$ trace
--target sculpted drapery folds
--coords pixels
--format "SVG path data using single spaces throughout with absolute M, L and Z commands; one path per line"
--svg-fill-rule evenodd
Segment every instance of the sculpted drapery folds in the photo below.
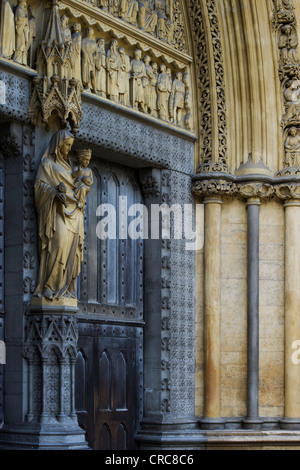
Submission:
M 15 50 L 15 32 L 14 15 L 12 9 L 8 0 L 3 0 L 1 5 L 0 28 L 0 54 L 7 58 L 11 58 Z
M 68 130 L 60 130 L 53 136 L 41 160 L 37 174 L 34 188 L 36 205 L 38 216 L 38 229 L 40 264 L 37 287 L 35 293 L 35 297 L 43 297 L 50 300 L 63 298 L 76 298 L 76 279 L 80 272 L 81 263 L 83 259 L 84 227 L 83 222 L 83 201 L 77 198 L 78 186 L 74 177 L 68 155 L 71 149 L 75 137 Z
M 81 83 L 81 46 L 82 42 L 81 29 L 81 24 L 77 22 L 73 26 L 73 33 L 72 37 L 73 51 L 74 56 L 73 73 L 74 78 L 80 81 Z
M 118 77 L 119 93 L 119 102 L 129 107 L 130 103 L 130 90 L 129 85 L 131 65 L 129 56 L 125 53 L 125 49 L 122 47 L 119 48 L 120 60 L 120 68 Z
M 14 56 L 14 60 L 20 64 L 27 65 L 27 54 L 29 46 L 29 32 L 28 11 L 26 1 L 22 0 L 19 0 L 18 5 L 15 12 L 15 18 L 16 40 L 16 45 L 15 43 L 16 48 Z
M 105 41 L 103 38 L 99 38 L 97 42 L 97 51 L 95 61 L 96 76 L 95 78 L 96 88 L 96 92 L 101 96 L 106 97 L 106 60 Z
M 111 42 L 110 48 L 107 53 L 107 94 L 109 98 L 113 101 L 118 102 L 119 96 L 118 79 L 118 75 L 120 67 L 120 56 L 117 45 L 117 40 L 113 39 Z
M 97 51 L 97 45 L 95 40 L 93 36 L 93 29 L 89 26 L 86 31 L 86 37 L 82 41 L 82 82 L 84 87 L 95 91 L 95 55 Z
M 167 70 L 165 64 L 161 64 L 160 69 L 160 73 L 158 77 L 157 87 L 158 95 L 157 104 L 159 116 L 163 120 L 167 121 L 169 117 L 169 98 L 171 90 L 171 82 L 170 75 Z
M 142 53 L 140 49 L 136 49 L 134 53 L 134 58 L 131 63 L 132 92 L 132 103 L 134 108 L 139 109 L 139 108 L 144 112 L 144 104 L 145 100 L 144 91 L 144 85 L 143 81 L 146 76 L 145 64 L 141 58 Z

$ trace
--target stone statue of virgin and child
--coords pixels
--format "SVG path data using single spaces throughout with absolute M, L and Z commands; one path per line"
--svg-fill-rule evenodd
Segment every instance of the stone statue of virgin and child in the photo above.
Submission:
M 84 210 L 85 198 L 88 193 L 93 182 L 92 170 L 88 167 L 91 156 L 91 150 L 79 150 L 78 155 L 78 164 L 74 169 L 69 159 L 69 154 L 74 141 L 74 136 L 67 130 L 59 130 L 52 138 L 41 160 L 36 177 L 34 189 L 36 206 L 38 215 L 38 236 L 40 265 L 36 290 L 34 294 L 34 298 L 46 299 L 46 302 L 55 300 L 76 299 L 76 279 L 80 272 L 83 255 L 84 233 Z

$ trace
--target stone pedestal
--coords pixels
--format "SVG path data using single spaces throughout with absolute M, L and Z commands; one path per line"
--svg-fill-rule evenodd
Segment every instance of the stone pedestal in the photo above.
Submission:
M 70 299 L 65 306 L 60 302 L 56 305 L 52 302 L 35 300 L 32 304 L 26 319 L 26 335 L 23 350 L 23 356 L 27 366 L 27 407 L 24 403 L 24 409 L 28 409 L 22 424 L 8 424 L 3 427 L 0 436 L 0 448 L 35 449 L 88 449 L 84 432 L 78 425 L 75 409 L 75 365 L 77 353 L 78 328 L 75 314 L 77 310 L 75 301 Z

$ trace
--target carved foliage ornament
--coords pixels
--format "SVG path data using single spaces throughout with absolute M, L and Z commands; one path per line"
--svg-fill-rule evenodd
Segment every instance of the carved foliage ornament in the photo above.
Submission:
M 216 197 L 239 196 L 245 199 L 257 198 L 262 199 L 268 199 L 274 196 L 284 201 L 293 199 L 300 200 L 300 183 L 277 183 L 275 179 L 273 184 L 261 182 L 235 183 L 223 180 L 207 180 L 193 183 L 193 194 L 199 197 L 218 196 Z
M 198 0 L 189 0 L 189 9 L 192 20 L 193 34 L 196 45 L 196 59 L 198 70 L 198 86 L 200 90 L 201 135 L 202 133 L 200 153 L 201 163 L 206 164 L 212 161 L 217 162 L 221 165 L 222 171 L 228 171 L 227 163 L 227 138 L 226 115 L 226 109 L 224 85 L 224 73 L 222 52 L 220 32 L 217 11 L 217 3 L 213 0 L 208 0 L 199 2 Z M 216 89 L 216 101 L 211 100 L 211 88 Z M 210 49 L 212 50 L 213 58 L 211 67 L 208 55 Z M 213 153 L 213 142 L 218 142 L 217 149 Z M 207 34 L 205 24 L 210 26 L 210 34 Z M 199 173 L 205 171 L 200 165 L 198 168 Z M 210 47 L 207 44 L 207 40 L 211 42 Z M 213 116 L 216 116 L 216 123 Z
M 279 74 L 282 90 L 282 96 L 284 108 L 284 113 L 281 124 L 283 130 L 284 144 L 284 151 L 283 172 L 288 168 L 300 167 L 300 77 L 299 44 L 297 30 L 297 23 L 292 0 L 273 0 L 274 12 L 272 22 L 277 38 L 279 65 Z M 280 171 L 279 176 L 284 174 Z M 294 175 L 295 173 L 291 170 Z
M 229 182 L 225 180 L 207 180 L 203 181 L 195 182 L 192 187 L 192 191 L 194 195 L 199 196 L 207 196 L 211 195 L 222 196 L 233 196 L 237 191 L 237 186 L 235 183 Z

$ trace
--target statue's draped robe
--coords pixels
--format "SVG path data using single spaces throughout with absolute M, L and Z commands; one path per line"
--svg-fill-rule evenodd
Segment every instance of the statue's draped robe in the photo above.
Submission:
M 63 141 L 74 136 L 66 131 L 60 131 L 52 140 L 40 163 L 35 184 L 35 197 L 38 214 L 38 225 L 40 266 L 37 286 L 35 294 L 42 296 L 45 289 L 50 289 L 53 293 L 53 298 L 59 298 L 65 295 L 75 296 L 76 288 L 76 279 L 80 271 L 80 267 L 83 257 L 84 230 L 83 223 L 83 210 L 78 208 L 74 196 L 75 187 L 70 164 L 64 160 L 58 149 Z M 56 199 L 57 187 L 62 181 L 66 187 L 67 191 L 66 207 Z
M 14 15 L 8 0 L 3 0 L 1 5 L 0 28 L 0 54 L 10 59 L 15 50 L 15 30 Z

